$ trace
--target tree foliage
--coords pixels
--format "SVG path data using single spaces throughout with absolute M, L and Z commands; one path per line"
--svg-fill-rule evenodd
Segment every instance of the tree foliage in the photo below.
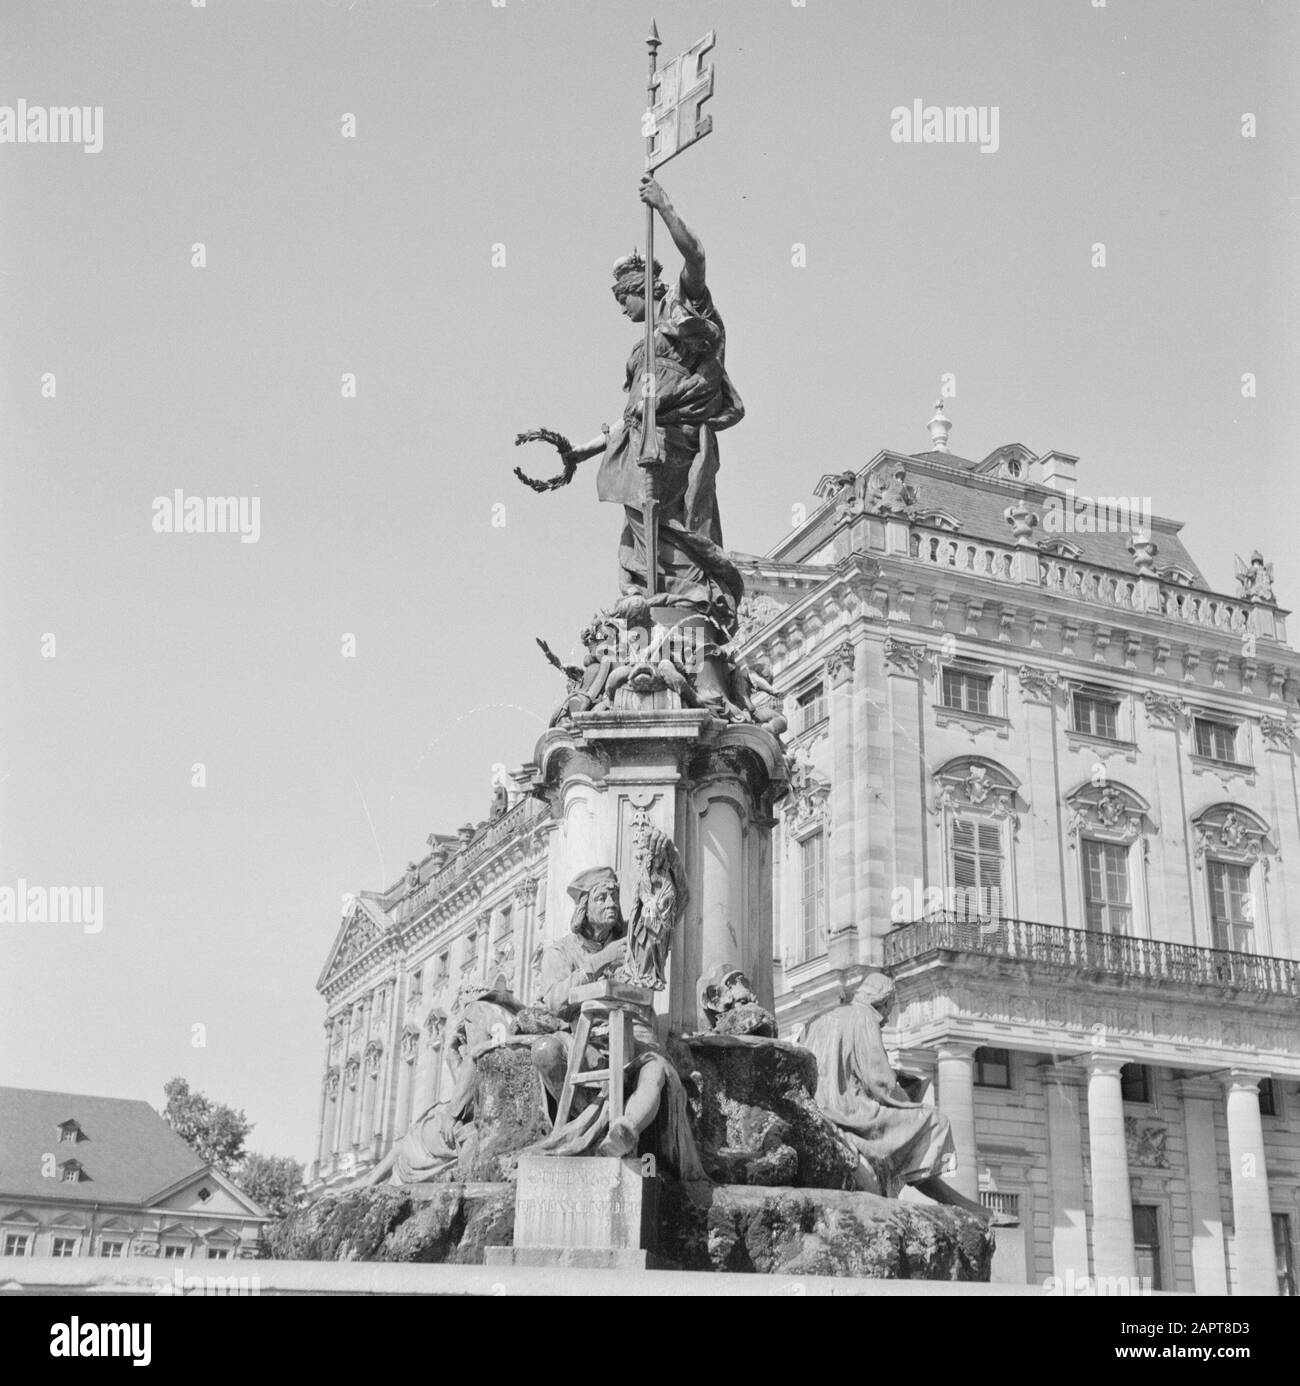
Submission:
M 253 1152 L 246 1155 L 233 1177 L 239 1187 L 277 1217 L 283 1217 L 295 1207 L 298 1194 L 303 1185 L 304 1167 L 299 1161 L 287 1156 L 269 1156 Z
M 244 1142 L 252 1127 L 244 1112 L 219 1103 L 212 1103 L 203 1093 L 191 1092 L 187 1080 L 177 1077 L 164 1084 L 164 1092 L 168 1100 L 162 1114 L 168 1123 L 195 1151 L 205 1162 L 214 1166 L 224 1174 L 230 1175 L 244 1156 Z

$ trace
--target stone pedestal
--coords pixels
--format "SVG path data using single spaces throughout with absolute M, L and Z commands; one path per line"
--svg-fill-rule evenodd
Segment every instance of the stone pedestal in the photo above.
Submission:
M 773 803 L 787 791 L 784 757 L 776 738 L 756 724 L 729 724 L 702 710 L 683 708 L 669 689 L 641 696 L 621 688 L 618 708 L 582 714 L 544 734 L 536 747 L 534 793 L 549 803 L 557 829 L 550 835 L 547 916 L 549 937 L 563 936 L 573 912 L 565 888 L 582 870 L 610 865 L 618 872 L 626 912 L 635 878 L 634 842 L 645 822 L 674 838 L 689 886 L 689 901 L 674 936 L 667 969 L 667 986 L 654 1001 L 664 1031 L 692 1032 L 708 1028 L 697 1008 L 696 981 L 718 964 L 731 963 L 746 972 L 762 1006 L 772 1009 L 771 827 Z
M 485 1265 L 569 1266 L 587 1268 L 640 1269 L 654 1266 L 658 1218 L 658 1179 L 644 1177 L 640 1160 L 630 1158 L 525 1156 L 519 1160 L 513 1246 L 487 1248 Z

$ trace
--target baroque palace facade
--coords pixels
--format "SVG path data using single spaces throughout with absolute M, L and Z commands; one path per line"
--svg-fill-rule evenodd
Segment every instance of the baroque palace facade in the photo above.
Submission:
M 1077 458 L 1008 444 L 978 462 L 953 455 L 940 408 L 923 454 L 880 453 L 858 472 L 823 477 L 816 510 L 765 557 L 741 559 L 747 582 L 743 652 L 767 658 L 788 719 L 792 780 L 773 838 L 774 990 L 782 1037 L 792 1038 L 872 968 L 890 972 L 898 997 L 889 1036 L 901 1074 L 951 1118 L 960 1166 L 953 1182 L 1014 1221 L 999 1230 L 994 1279 L 1079 1286 L 1084 1278 L 1183 1292 L 1295 1294 L 1300 1231 L 1300 815 L 1295 717 L 1300 671 L 1262 559 L 1243 572 L 1236 597 L 1212 593 L 1179 539 L 1179 526 L 1136 502 L 1075 495 Z M 548 810 L 530 795 L 533 767 L 523 766 L 499 792 L 488 823 L 429 838 L 429 853 L 386 892 L 360 894 L 345 915 L 318 985 L 328 1006 L 315 1188 L 348 1180 L 381 1158 L 412 1117 L 450 1089 L 443 1049 L 447 1018 L 463 982 L 503 985 L 531 1000 L 542 946 L 568 927 L 562 883 L 546 879 Z

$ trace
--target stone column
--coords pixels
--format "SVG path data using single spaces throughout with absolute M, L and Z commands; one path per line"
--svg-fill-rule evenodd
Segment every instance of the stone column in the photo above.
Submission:
M 1089 1265 L 1088 1229 L 1086 1220 L 1081 1107 L 1081 1081 L 1078 1073 L 1045 1064 L 1040 1070 L 1045 1088 L 1048 1121 L 1049 1165 L 1048 1173 L 1051 1197 L 1053 1274 L 1062 1281 L 1072 1278 L 1075 1283 L 1087 1277 Z
M 357 1087 L 361 1077 L 361 1060 L 357 1054 L 348 1054 L 343 1069 L 343 1094 L 338 1141 L 336 1147 L 336 1165 L 351 1154 L 355 1135 L 355 1122 Z
M 533 946 L 533 934 L 538 882 L 534 877 L 527 877 L 515 889 L 513 898 L 515 906 L 513 917 L 515 964 L 512 985 L 515 996 L 522 998 L 527 998 L 529 963 Z
M 362 1021 L 360 1029 L 359 1070 L 353 1116 L 349 1131 L 349 1147 L 361 1155 L 363 1142 L 362 1134 L 366 1107 L 366 1098 L 368 1075 L 365 1053 L 369 1042 L 373 996 L 368 994 L 361 1002 Z
M 1095 1276 L 1136 1278 L 1136 1260 L 1123 1107 L 1120 1079 L 1122 1059 L 1094 1053 L 1088 1059 L 1089 1150 L 1091 1166 L 1093 1271 Z
M 371 1158 L 376 1136 L 376 1119 L 384 1053 L 382 1042 L 372 1038 L 367 1044 L 363 1058 L 363 1095 L 359 1145 L 361 1158 Z
M 379 1098 L 375 1128 L 375 1155 L 377 1159 L 385 1153 L 399 1132 L 396 1131 L 399 1052 L 405 971 L 404 965 L 394 977 L 388 988 L 389 1003 L 388 1020 L 384 1042 L 384 1060 L 380 1079 Z
M 443 1023 L 435 1017 L 431 1017 L 421 1044 L 414 1085 L 415 1093 L 411 1116 L 414 1118 L 436 1102 L 443 1054 L 442 1047 Z
M 316 1167 L 316 1177 L 323 1177 L 332 1167 L 334 1155 L 334 1143 L 337 1132 L 337 1113 L 338 1097 L 341 1075 L 337 1068 L 329 1067 L 322 1081 L 321 1121 L 318 1136 L 318 1151 Z
M 1262 1073 L 1232 1068 L 1223 1080 L 1225 1087 L 1234 1225 L 1233 1246 L 1235 1269 L 1234 1294 L 1277 1296 L 1276 1264 L 1261 1117 L 1258 1098 L 1258 1086 Z
M 832 966 L 843 967 L 857 963 L 857 889 L 856 816 L 854 810 L 855 783 L 858 771 L 854 716 L 853 675 L 856 655 L 853 643 L 844 639 L 826 655 L 825 668 L 829 686 L 829 726 L 833 755 L 831 774 L 828 901 L 828 953 Z
M 411 1105 L 416 1062 L 419 1046 L 419 1030 L 409 1025 L 403 1029 L 400 1039 L 400 1051 L 398 1057 L 398 1069 L 395 1126 L 395 1137 L 400 1137 L 409 1127 L 412 1117 Z
M 1219 1084 L 1207 1079 L 1183 1079 L 1178 1085 L 1182 1100 L 1187 1144 L 1187 1182 L 1190 1205 L 1194 1286 L 1196 1293 L 1226 1295 L 1228 1291 L 1220 1191 L 1220 1177 L 1214 1119 L 1215 1107 L 1223 1094 Z
M 746 966 L 738 954 L 738 942 L 744 927 L 746 904 L 744 897 L 744 875 L 741 869 L 743 836 L 743 808 L 727 792 L 705 794 L 700 804 L 701 896 L 702 971 L 707 974 L 715 967 L 728 963 Z
M 332 1033 L 332 1021 L 327 1018 L 325 1025 L 325 1050 L 318 1120 L 317 1156 L 309 1173 L 308 1182 L 312 1181 L 319 1175 L 319 1171 L 325 1160 L 324 1148 L 325 1136 L 329 1113 L 329 1079 Z
M 937 1072 L 937 1107 L 950 1121 L 956 1151 L 957 1167 L 955 1172 L 946 1176 L 946 1181 L 967 1198 L 978 1202 L 978 1173 L 974 1102 L 973 1067 L 976 1044 L 945 1041 L 936 1046 Z

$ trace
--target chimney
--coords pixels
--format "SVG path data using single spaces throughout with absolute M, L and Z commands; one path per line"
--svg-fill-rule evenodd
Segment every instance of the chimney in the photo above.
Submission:
M 1036 479 L 1044 486 L 1063 493 L 1074 489 L 1076 481 L 1076 470 L 1079 459 L 1075 456 L 1051 450 L 1037 459 L 1033 469 L 1040 473 Z

